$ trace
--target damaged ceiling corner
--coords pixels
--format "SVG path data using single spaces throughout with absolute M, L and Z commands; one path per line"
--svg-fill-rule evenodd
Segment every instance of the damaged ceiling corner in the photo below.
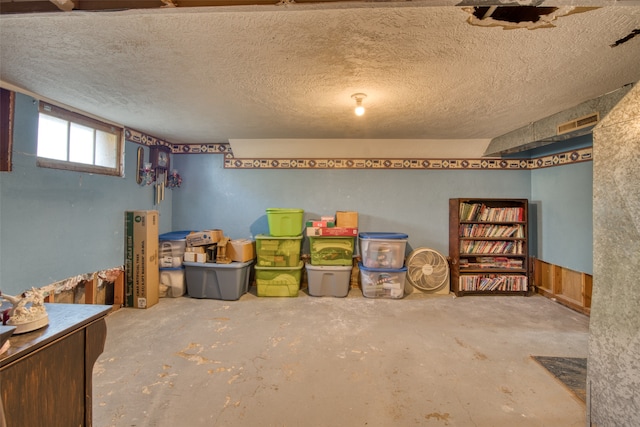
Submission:
M 599 97 L 586 101 L 571 108 L 546 117 L 537 121 L 492 139 L 482 157 L 499 157 L 504 155 L 517 153 L 564 141 L 591 133 L 593 127 L 611 111 L 633 87 L 636 83 L 631 83 Z M 577 122 L 574 130 L 562 131 L 562 125 L 571 122 Z M 581 120 L 585 122 L 583 126 L 579 126 Z
M 531 30 L 541 28 L 547 28 L 556 27 L 553 23 L 556 19 L 573 14 L 586 12 L 597 9 L 599 7 L 580 7 L 572 6 L 550 7 L 528 6 L 493 6 L 485 6 L 463 7 L 463 10 L 470 14 L 468 19 L 468 23 L 475 26 L 488 27 L 501 27 L 506 30 L 511 29 L 519 29 L 523 28 Z

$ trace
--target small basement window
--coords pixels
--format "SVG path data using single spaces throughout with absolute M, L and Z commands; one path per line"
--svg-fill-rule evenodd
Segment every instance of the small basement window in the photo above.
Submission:
M 60 169 L 108 175 L 122 176 L 123 140 L 123 129 L 44 102 L 40 102 L 39 113 L 37 152 L 37 166 Z

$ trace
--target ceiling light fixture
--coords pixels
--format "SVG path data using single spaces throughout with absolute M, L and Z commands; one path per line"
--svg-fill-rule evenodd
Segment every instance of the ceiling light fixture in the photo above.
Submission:
M 356 102 L 355 113 L 357 116 L 361 116 L 365 114 L 365 109 L 362 105 L 362 100 L 367 97 L 367 95 L 363 93 L 356 93 L 351 96 L 352 99 L 355 99 Z

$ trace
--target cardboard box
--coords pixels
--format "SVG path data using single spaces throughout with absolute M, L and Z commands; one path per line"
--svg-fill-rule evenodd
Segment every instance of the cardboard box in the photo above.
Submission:
M 216 230 L 207 230 L 196 232 L 191 233 L 186 236 L 186 243 L 187 247 L 200 246 L 206 246 L 216 244 L 223 236 L 222 230 Z
M 313 219 L 306 222 L 306 226 L 309 227 L 333 227 L 336 225 L 334 221 L 322 220 Z
M 205 263 L 206 261 L 206 255 L 203 251 L 203 253 L 197 252 L 185 252 L 184 257 L 184 261 L 186 262 L 190 262 Z
M 203 246 L 194 246 L 192 247 L 186 247 L 185 249 L 185 253 L 190 252 L 190 253 L 194 253 L 205 254 L 206 252 L 206 248 Z
M 306 230 L 307 236 L 349 236 L 354 237 L 358 236 L 358 228 L 342 227 L 307 227 Z
M 159 221 L 158 211 L 125 211 L 125 264 L 126 284 L 125 307 L 148 308 L 158 303 L 159 297 L 159 267 L 158 263 Z
M 358 213 L 354 211 L 336 211 L 336 226 L 340 227 L 353 228 L 358 228 Z
M 246 262 L 254 259 L 256 251 L 255 247 L 256 242 L 248 239 L 238 239 L 236 240 L 229 240 L 226 247 L 226 252 L 227 257 L 233 261 L 242 262 Z

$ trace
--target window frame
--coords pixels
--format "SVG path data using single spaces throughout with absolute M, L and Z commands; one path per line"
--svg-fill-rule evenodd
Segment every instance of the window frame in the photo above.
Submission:
M 73 171 L 123 177 L 123 162 L 124 132 L 122 127 L 117 126 L 73 112 L 44 101 L 39 101 L 38 118 L 42 114 L 57 118 L 72 123 L 92 128 L 93 129 L 116 135 L 117 150 L 115 167 L 109 167 L 92 164 L 79 163 L 66 160 L 51 159 L 37 156 L 37 166 L 41 167 Z M 67 138 L 67 148 L 69 148 L 69 141 Z
M 15 92 L 9 90 L 4 88 L 0 88 L 0 172 L 11 172 L 12 170 L 13 128 L 14 124 L 15 96 Z

